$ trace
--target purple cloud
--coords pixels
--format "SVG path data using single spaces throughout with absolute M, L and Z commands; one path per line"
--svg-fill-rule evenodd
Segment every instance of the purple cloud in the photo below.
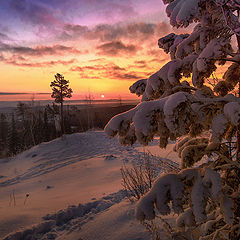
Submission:
M 135 53 L 139 50 L 138 49 L 135 45 L 131 44 L 124 44 L 123 42 L 119 41 L 111 41 L 97 46 L 98 54 L 101 55 L 114 56 L 118 56 L 122 54 L 137 54 Z
M 40 1 L 22 0 L 12 0 L 10 4 L 11 9 L 19 16 L 21 20 L 25 22 L 39 25 L 40 24 L 47 25 L 56 24 L 60 23 L 60 20 L 55 17 L 54 18 L 54 13 L 53 9 L 50 8 L 49 5 L 42 5 Z
M 0 52 L 10 52 L 14 54 L 19 54 L 27 56 L 33 56 L 38 57 L 48 55 L 63 55 L 67 53 L 74 54 L 82 54 L 82 52 L 75 48 L 62 45 L 44 46 L 37 46 L 33 48 L 29 47 L 20 46 L 16 46 L 5 44 L 0 42 Z
M 141 23 L 117 24 L 112 25 L 108 24 L 100 24 L 91 29 L 86 26 L 70 24 L 66 24 L 63 29 L 63 31 L 60 36 L 60 39 L 64 40 L 75 39 L 82 37 L 86 39 L 95 40 L 99 40 L 103 42 L 108 41 L 112 41 L 117 39 L 119 40 L 123 38 L 127 39 L 131 39 L 148 40 L 149 37 L 155 34 L 159 35 L 167 33 L 171 30 L 168 24 L 164 22 L 157 24 L 148 23 L 140 22 Z

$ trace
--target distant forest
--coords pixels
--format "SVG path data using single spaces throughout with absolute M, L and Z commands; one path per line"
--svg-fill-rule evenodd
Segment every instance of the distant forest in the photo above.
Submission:
M 61 132 L 58 130 L 57 126 L 59 119 L 59 113 L 60 109 L 58 105 L 55 104 L 43 106 L 35 106 L 34 102 L 30 104 L 19 102 L 15 110 L 10 113 L 0 113 L 0 158 L 11 156 L 15 155 L 39 143 L 49 141 L 61 136 Z M 124 111 L 131 109 L 135 105 L 130 105 L 108 106 L 103 104 L 93 105 L 92 103 L 80 108 L 78 105 L 64 105 L 64 133 L 69 134 L 77 132 L 83 132 L 92 129 L 102 129 L 113 116 Z

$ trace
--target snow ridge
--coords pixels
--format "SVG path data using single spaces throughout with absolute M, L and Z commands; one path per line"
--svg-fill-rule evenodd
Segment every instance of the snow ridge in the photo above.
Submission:
M 56 139 L 52 141 L 40 144 L 12 158 L 5 159 L 9 162 L 17 161 L 18 162 L 28 162 L 29 167 L 22 172 L 13 177 L 9 178 L 0 178 L 0 188 L 16 184 L 28 179 L 35 178 L 42 175 L 50 173 L 60 168 L 62 168 L 71 164 L 88 159 L 90 157 L 92 158 L 96 156 L 109 154 L 110 149 L 112 155 L 120 155 L 123 153 L 127 153 L 127 156 L 132 154 L 125 148 L 120 146 L 117 141 L 110 141 L 108 137 L 104 135 L 102 131 L 93 131 L 95 132 L 79 133 L 69 135 L 65 135 L 61 138 Z M 105 147 L 106 143 L 108 144 L 108 148 Z

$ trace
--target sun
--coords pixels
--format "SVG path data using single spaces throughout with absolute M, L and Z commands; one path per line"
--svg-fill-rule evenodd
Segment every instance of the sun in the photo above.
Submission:
M 101 94 L 101 98 L 104 98 L 105 97 L 104 94 Z

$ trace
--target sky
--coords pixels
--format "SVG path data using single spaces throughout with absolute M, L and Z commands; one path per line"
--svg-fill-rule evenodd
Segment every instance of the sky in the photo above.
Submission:
M 159 49 L 157 42 L 159 38 L 173 31 L 172 30 L 165 12 L 165 7 L 161 0 L 58 0 L 0 0 L 0 61 L 1 77 L 0 100 L 7 100 L 11 98 L 19 98 L 19 94 L 14 95 L 8 93 L 31 93 L 24 96 L 30 99 L 32 93 L 51 93 L 50 82 L 54 80 L 54 75 L 58 73 L 63 74 L 65 79 L 69 80 L 74 93 L 73 99 L 85 98 L 89 91 L 97 99 L 104 95 L 106 99 L 121 97 L 123 99 L 137 97 L 129 93 L 129 86 L 139 79 L 146 78 L 158 70 L 169 60 L 169 56 Z M 40 94 L 43 99 L 44 94 Z

